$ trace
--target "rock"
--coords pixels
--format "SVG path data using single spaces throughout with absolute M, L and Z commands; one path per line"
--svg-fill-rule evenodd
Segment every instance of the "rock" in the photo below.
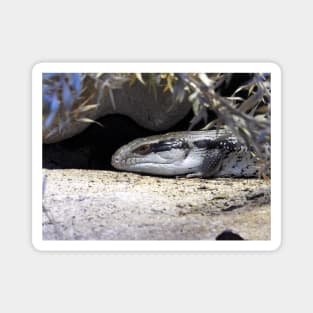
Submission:
M 116 108 L 113 107 L 111 99 L 108 95 L 104 95 L 101 99 L 97 109 L 84 112 L 80 117 L 96 120 L 104 116 L 112 114 L 121 114 L 129 117 L 133 120 L 140 126 L 150 130 L 159 131 L 167 130 L 185 117 L 192 106 L 186 99 L 181 103 L 174 103 L 170 93 L 164 93 L 161 87 L 157 88 L 157 98 L 154 94 L 148 87 L 144 86 L 138 81 L 132 87 L 127 84 L 122 88 L 113 91 Z M 43 127 L 43 143 L 47 144 L 59 142 L 80 133 L 88 127 L 90 123 L 83 122 L 72 119 L 63 127 L 60 133 L 59 128 L 60 122 L 56 119 L 48 128 Z M 88 101 L 88 105 L 97 103 L 96 91 L 93 84 L 87 79 L 88 89 L 93 97 L 88 94 L 84 95 L 81 101 Z
M 43 212 L 43 240 L 50 240 L 64 239 L 69 240 L 215 240 L 218 235 L 226 229 L 230 229 L 246 240 L 269 240 L 271 232 L 270 213 L 270 182 L 259 179 L 209 179 L 165 178 L 146 176 L 130 173 L 88 170 L 50 170 L 44 169 L 43 173 L 47 176 L 45 193 L 43 202 L 46 212 Z M 264 195 L 256 197 L 246 197 L 252 193 Z M 230 206 L 237 207 L 229 211 L 222 210 Z M 223 197 L 215 196 L 223 193 Z

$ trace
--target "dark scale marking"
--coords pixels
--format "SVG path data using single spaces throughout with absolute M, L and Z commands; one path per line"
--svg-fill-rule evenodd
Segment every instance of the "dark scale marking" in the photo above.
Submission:
M 166 139 L 168 140 L 163 140 L 153 144 L 151 145 L 172 145 L 176 143 L 181 141 L 182 140 L 172 139 Z
M 211 144 L 209 143 L 213 141 L 210 140 L 197 140 L 199 141 L 194 141 L 193 144 L 198 148 L 209 148 L 207 147 Z
M 238 145 L 235 143 L 223 140 L 224 141 L 220 141 L 219 144 L 220 148 L 221 148 L 225 151 L 229 152 L 233 152 L 238 150 Z
M 214 140 L 207 139 L 199 140 L 193 142 L 194 146 L 200 149 L 207 149 L 207 155 L 203 163 L 202 170 L 206 177 L 213 176 L 217 173 L 222 170 L 222 164 L 223 160 L 233 153 L 238 151 L 242 148 L 242 144 L 236 141 L 232 141 L 225 139 L 218 139 Z M 233 170 L 237 168 L 236 163 L 233 167 Z M 240 162 L 242 160 L 242 156 L 238 158 Z M 231 177 L 235 177 L 237 175 L 230 175 Z
M 169 151 L 173 149 L 178 149 L 182 148 L 185 149 L 189 148 L 187 141 L 174 139 L 168 139 L 170 140 L 161 141 L 157 143 L 151 144 L 151 148 L 150 152 L 156 152 Z
M 228 151 L 230 152 L 237 151 L 238 149 L 238 145 L 235 143 L 225 140 L 214 140 L 205 139 L 201 140 L 198 140 L 193 142 L 194 146 L 195 146 L 198 148 L 203 148 L 212 149 L 219 148 L 224 151 Z
M 220 150 L 222 149 L 217 148 L 215 149 L 209 149 L 207 154 L 205 158 L 204 159 L 202 166 L 202 171 L 206 177 L 209 177 L 214 175 L 220 170 L 222 163 L 223 158 L 224 160 L 225 155 L 223 151 Z

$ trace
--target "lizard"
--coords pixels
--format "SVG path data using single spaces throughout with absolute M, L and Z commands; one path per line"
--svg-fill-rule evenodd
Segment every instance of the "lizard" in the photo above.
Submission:
M 191 177 L 260 177 L 260 170 L 257 165 L 257 160 L 252 151 L 246 145 L 242 143 L 229 131 L 224 129 L 217 130 L 203 131 L 187 131 L 175 132 L 136 139 L 121 147 L 113 154 L 111 162 L 112 166 L 118 170 L 149 174 L 160 176 L 173 176 L 178 177 L 182 176 Z

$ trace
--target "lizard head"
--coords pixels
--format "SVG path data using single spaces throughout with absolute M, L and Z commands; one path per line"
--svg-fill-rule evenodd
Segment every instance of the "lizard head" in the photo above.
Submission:
M 185 174 L 188 170 L 183 164 L 186 160 L 190 150 L 188 143 L 183 138 L 183 136 L 180 136 L 171 134 L 160 135 L 137 139 L 123 146 L 116 151 L 112 157 L 112 161 L 111 162 L 112 166 L 120 170 L 169 176 Z

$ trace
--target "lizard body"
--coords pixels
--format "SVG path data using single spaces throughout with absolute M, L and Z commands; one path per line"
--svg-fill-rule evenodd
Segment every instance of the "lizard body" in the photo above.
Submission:
M 116 151 L 112 157 L 112 165 L 117 169 L 127 171 L 164 176 L 210 177 L 255 177 L 259 176 L 259 171 L 256 160 L 251 151 L 227 130 L 211 131 L 188 131 L 176 132 L 137 139 L 123 146 Z

